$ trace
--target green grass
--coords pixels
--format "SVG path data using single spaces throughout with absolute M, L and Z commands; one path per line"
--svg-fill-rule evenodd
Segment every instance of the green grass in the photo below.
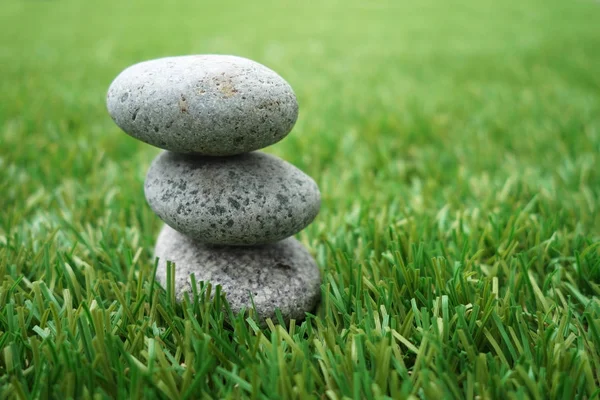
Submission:
M 474 398 L 599 398 L 600 390 L 600 3 L 594 0 L 493 2 L 486 0 L 250 2 L 224 0 L 210 6 L 191 1 L 42 1 L 6 0 L 0 14 L 0 329 L 0 398 L 320 398 L 325 399 Z M 174 305 L 173 296 L 154 283 L 152 248 L 161 223 L 145 203 L 142 186 L 145 172 L 158 150 L 138 142 L 119 131 L 104 109 L 105 93 L 112 79 L 126 66 L 149 58 L 190 53 L 230 53 L 252 58 L 275 69 L 293 85 L 300 103 L 300 118 L 290 137 L 266 150 L 288 160 L 316 179 L 323 193 L 322 211 L 314 223 L 298 236 L 317 259 L 323 275 L 322 303 L 306 321 L 282 325 L 277 320 L 260 330 L 251 315 L 225 318 L 222 295 L 206 301 L 217 288 L 200 287 L 190 301 Z

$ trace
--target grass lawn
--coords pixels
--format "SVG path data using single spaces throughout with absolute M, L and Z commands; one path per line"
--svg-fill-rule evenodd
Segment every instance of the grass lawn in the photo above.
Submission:
M 6 0 L 0 9 L 0 398 L 295 398 L 299 399 L 472 398 L 599 398 L 600 390 L 600 4 L 597 0 L 494 1 L 484 0 L 250 2 L 224 0 L 210 5 L 195 1 L 144 1 Z M 290 82 L 298 97 L 301 115 L 290 136 L 266 150 L 288 160 L 316 179 L 324 196 L 320 216 L 297 237 L 310 249 L 323 273 L 322 303 L 307 320 L 259 328 L 249 313 L 225 322 L 226 295 L 207 300 L 218 288 L 201 287 L 189 302 L 175 304 L 172 293 L 154 282 L 153 244 L 162 222 L 149 210 L 143 195 L 143 178 L 158 150 L 126 136 L 111 120 L 105 108 L 105 93 L 114 76 L 132 63 L 163 56 L 196 53 L 226 53 L 249 57 L 274 69 Z

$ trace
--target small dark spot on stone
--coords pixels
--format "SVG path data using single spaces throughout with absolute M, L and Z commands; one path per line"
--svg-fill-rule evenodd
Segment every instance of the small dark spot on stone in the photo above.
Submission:
M 226 224 L 226 226 L 231 227 L 235 224 L 234 223 L 233 219 L 230 219 Z
M 288 270 L 292 269 L 292 267 L 286 264 L 281 263 L 277 263 L 275 266 L 275 268 L 286 270 Z
M 171 120 L 166 124 L 166 128 L 169 128 L 173 125 L 174 121 L 175 120 Z
M 161 201 L 165 202 L 169 200 L 172 196 L 172 192 L 170 191 L 166 191 L 162 194 L 161 199 Z
M 230 197 L 228 199 L 228 203 L 233 207 L 237 209 L 241 208 L 240 207 L 240 203 L 234 199 Z
M 182 93 L 180 96 L 179 107 L 181 112 L 183 113 L 187 113 L 188 111 L 187 105 L 187 101 L 184 95 Z
M 176 185 L 179 190 L 184 191 L 185 191 L 187 187 L 187 183 L 184 180 L 180 180 L 178 184 Z
M 276 197 L 279 202 L 284 204 L 288 203 L 289 199 L 287 197 L 280 194 L 277 194 Z
M 128 92 L 124 93 L 121 97 L 120 100 L 122 103 L 126 101 L 128 99 L 129 95 L 129 93 Z
M 135 121 L 136 120 L 139 109 L 140 108 L 136 109 L 135 109 L 132 116 L 132 121 Z
M 158 126 L 154 126 L 154 131 L 157 132 L 159 131 L 159 127 Z

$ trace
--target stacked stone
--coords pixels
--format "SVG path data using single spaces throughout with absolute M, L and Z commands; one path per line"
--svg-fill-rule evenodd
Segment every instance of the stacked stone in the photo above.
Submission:
M 302 244 L 292 237 L 313 221 L 320 209 L 320 192 L 315 182 L 296 167 L 274 156 L 256 151 L 281 140 L 290 132 L 297 119 L 298 107 L 293 90 L 285 80 L 265 66 L 244 58 L 218 55 L 201 55 L 163 58 L 140 63 L 126 69 L 111 83 L 107 98 L 108 111 L 117 125 L 130 136 L 165 150 L 152 162 L 145 181 L 145 195 L 150 208 L 166 223 L 156 241 L 155 254 L 159 259 L 157 281 L 166 286 L 168 261 L 175 263 L 175 292 L 180 301 L 185 292 L 191 293 L 190 275 L 194 274 L 196 280 L 221 285 L 234 312 L 255 307 L 260 319 L 273 318 L 278 308 L 286 319 L 302 319 L 318 302 L 320 290 L 320 274 L 315 262 Z

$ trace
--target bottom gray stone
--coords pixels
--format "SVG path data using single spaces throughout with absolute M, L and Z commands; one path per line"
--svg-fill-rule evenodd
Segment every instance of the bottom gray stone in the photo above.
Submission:
M 299 241 L 292 237 L 271 244 L 256 246 L 219 246 L 202 244 L 184 235 L 165 225 L 159 235 L 156 243 L 155 254 L 159 259 L 156 279 L 166 288 L 167 261 L 175 262 L 175 290 L 177 299 L 181 301 L 185 292 L 192 294 L 190 276 L 193 272 L 197 282 L 203 281 L 222 286 L 232 311 L 237 314 L 242 308 L 251 309 L 253 300 L 260 321 L 270 317 L 275 320 L 275 310 L 279 308 L 285 320 L 293 319 L 298 320 L 304 319 L 305 313 L 313 311 L 319 301 L 321 280 L 319 270 L 313 258 Z

